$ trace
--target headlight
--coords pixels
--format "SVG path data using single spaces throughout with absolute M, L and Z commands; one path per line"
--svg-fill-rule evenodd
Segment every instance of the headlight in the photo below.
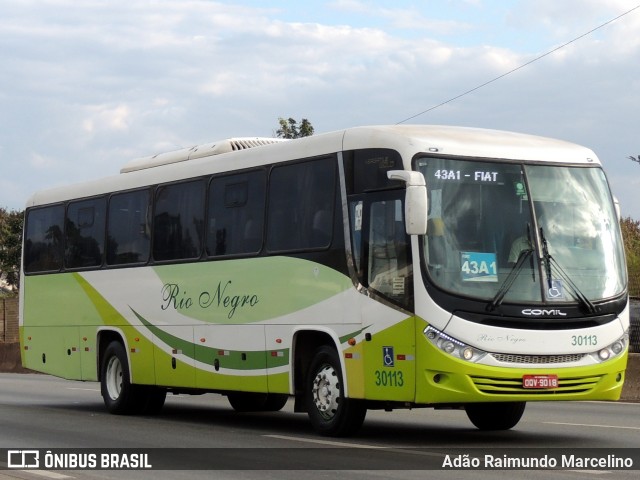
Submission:
M 473 358 L 474 354 L 474 349 L 470 347 L 466 347 L 463 351 L 463 358 L 468 361 L 469 361 Z
M 618 356 L 624 352 L 627 348 L 629 344 L 629 338 L 628 331 L 625 331 L 622 337 L 617 340 L 611 344 L 601 349 L 597 352 L 591 354 L 591 357 L 603 362 L 610 359 Z
M 444 352 L 456 358 L 475 363 L 485 356 L 487 352 L 472 347 L 438 330 L 431 326 L 427 326 L 423 332 L 427 340 Z

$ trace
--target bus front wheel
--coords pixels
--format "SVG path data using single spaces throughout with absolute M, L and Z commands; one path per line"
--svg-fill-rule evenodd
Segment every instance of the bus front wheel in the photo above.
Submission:
M 320 434 L 330 436 L 346 436 L 351 434 L 361 427 L 366 415 L 366 407 L 363 401 L 345 397 L 344 393 L 343 376 L 337 351 L 333 348 L 326 346 L 322 346 L 315 352 L 309 368 L 306 383 L 306 408 L 313 427 Z
M 498 402 L 494 403 L 479 403 L 467 404 L 464 408 L 469 419 L 478 429 L 486 431 L 508 430 L 514 427 L 520 420 L 525 410 L 526 402 Z

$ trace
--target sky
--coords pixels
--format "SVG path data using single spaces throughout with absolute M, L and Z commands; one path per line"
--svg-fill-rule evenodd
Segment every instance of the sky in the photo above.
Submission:
M 627 158 L 640 155 L 640 0 L 432 0 L 414 1 L 314 0 L 296 1 L 220 0 L 0 0 L 0 207 L 21 210 L 33 191 L 113 175 L 131 159 L 232 137 L 275 136 L 279 117 L 310 120 L 317 134 L 355 126 L 399 123 L 456 125 L 509 130 L 563 139 L 591 147 L 601 160 L 624 215 L 640 220 L 640 164 Z M 499 77 L 483 87 L 461 95 Z

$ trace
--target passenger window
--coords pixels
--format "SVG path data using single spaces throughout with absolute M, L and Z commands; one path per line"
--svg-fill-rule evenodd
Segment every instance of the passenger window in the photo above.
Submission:
M 247 173 L 214 178 L 210 184 L 209 195 L 207 238 L 206 248 L 208 256 L 215 256 L 256 253 L 261 250 L 263 239 L 264 213 L 266 186 L 266 173 L 261 170 Z
M 56 271 L 62 269 L 63 251 L 63 239 L 64 205 L 58 205 L 30 210 L 27 214 L 24 247 L 24 267 L 25 273 L 32 273 L 46 271 Z
M 105 214 L 106 202 L 104 198 L 99 198 L 68 203 L 65 230 L 65 267 L 72 268 L 95 267 L 101 265 L 104 248 L 105 226 Z
M 335 162 L 328 158 L 274 168 L 270 176 L 267 242 L 268 251 L 278 251 L 329 248 L 333 234 L 334 203 L 336 183 Z
M 114 265 L 146 262 L 149 258 L 150 246 L 150 229 L 148 212 L 149 208 L 149 190 L 145 190 L 116 194 L 110 198 L 108 212 L 107 265 Z
M 153 258 L 158 261 L 196 258 L 200 256 L 202 243 L 204 219 L 204 201 L 205 186 L 204 181 L 200 180 L 177 184 L 165 185 L 157 188 L 155 200 L 155 206 L 153 226 Z

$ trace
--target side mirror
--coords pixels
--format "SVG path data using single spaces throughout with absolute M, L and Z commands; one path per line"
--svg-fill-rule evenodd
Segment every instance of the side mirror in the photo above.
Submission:
M 406 233 L 409 235 L 425 235 L 427 231 L 427 216 L 428 206 L 426 184 L 423 174 L 415 171 L 395 170 L 391 170 L 387 172 L 388 178 L 392 180 L 400 180 L 406 183 L 405 210 Z

